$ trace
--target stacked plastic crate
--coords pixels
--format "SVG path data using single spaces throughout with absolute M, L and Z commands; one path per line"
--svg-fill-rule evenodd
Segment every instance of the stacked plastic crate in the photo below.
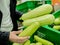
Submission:
M 44 0 L 46 1 L 42 0 L 39 0 L 35 1 L 27 1 L 23 3 L 16 6 L 16 9 L 23 12 L 24 13 L 25 13 L 41 5 L 45 3 L 46 4 L 51 4 L 51 0 Z

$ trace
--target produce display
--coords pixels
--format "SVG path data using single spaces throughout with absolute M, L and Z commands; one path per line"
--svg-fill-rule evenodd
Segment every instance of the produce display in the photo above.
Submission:
M 40 29 L 40 26 L 48 25 L 53 24 L 53 23 L 55 19 L 54 15 L 52 14 L 50 14 L 53 9 L 51 5 L 49 4 L 45 4 L 43 5 L 38 7 L 33 10 L 22 15 L 22 16 L 23 17 L 19 18 L 23 20 L 23 24 L 22 22 L 23 26 L 27 27 L 22 31 L 24 32 L 22 32 L 18 35 L 19 37 L 30 36 L 31 38 L 32 34 L 34 37 L 33 41 L 34 39 L 36 42 L 31 43 L 30 40 L 28 40 L 24 43 L 21 44 L 17 43 L 13 43 L 13 45 L 55 45 L 53 43 L 47 40 L 41 38 L 36 35 L 33 35 L 38 29 L 39 27 Z M 47 11 L 47 9 L 48 9 L 48 10 Z
M 27 27 L 26 29 L 24 29 L 25 30 L 18 35 L 18 36 L 22 36 L 23 37 L 23 36 L 30 36 L 31 37 L 37 30 L 41 25 L 40 25 L 40 22 L 34 22 L 34 23 L 32 23 L 30 26 Z M 51 22 L 44 23 L 44 25 L 46 25 Z M 18 45 L 18 43 L 13 43 L 13 45 L 15 45 L 15 44 Z M 21 45 L 23 45 L 22 43 Z M 46 21 L 45 21 L 46 22 Z

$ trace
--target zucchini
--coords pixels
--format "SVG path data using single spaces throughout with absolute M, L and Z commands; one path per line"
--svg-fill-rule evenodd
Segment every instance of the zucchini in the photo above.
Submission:
M 29 40 L 25 42 L 24 45 L 30 45 L 30 40 Z
M 34 22 L 34 23 L 27 27 L 23 32 L 18 35 L 21 37 L 28 36 L 32 36 L 34 33 L 34 31 L 35 33 L 40 26 L 40 23 L 38 22 Z
M 34 9 L 33 10 L 26 13 L 22 15 L 23 16 L 19 19 L 25 20 L 37 17 L 42 16 L 46 14 L 52 13 L 50 12 L 54 9 L 53 8 L 50 4 L 45 4 L 43 5 L 38 7 Z
M 44 45 L 55 45 L 51 42 L 41 38 L 36 35 L 35 34 L 34 39 L 39 42 L 40 42 Z
M 54 24 L 53 29 L 60 30 L 60 25 L 55 25 Z
M 46 15 L 39 17 L 27 20 L 26 19 L 23 23 L 22 22 L 23 26 L 28 26 L 35 22 L 39 22 L 40 24 L 40 26 L 51 24 L 54 22 L 55 18 L 52 14 L 47 14 L 49 15 Z

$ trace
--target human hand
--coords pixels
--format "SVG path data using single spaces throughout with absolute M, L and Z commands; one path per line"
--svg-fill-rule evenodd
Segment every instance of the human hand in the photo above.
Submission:
M 11 33 L 10 31 L 9 40 L 15 43 L 23 43 L 29 39 L 31 37 L 28 36 L 24 37 L 20 37 L 16 35 L 19 34 L 23 31 L 12 31 Z

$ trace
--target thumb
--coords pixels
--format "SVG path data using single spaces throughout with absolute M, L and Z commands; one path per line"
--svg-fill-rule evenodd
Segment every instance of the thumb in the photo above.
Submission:
M 16 31 L 14 32 L 15 34 L 19 34 L 23 31 L 21 30 L 20 31 Z

